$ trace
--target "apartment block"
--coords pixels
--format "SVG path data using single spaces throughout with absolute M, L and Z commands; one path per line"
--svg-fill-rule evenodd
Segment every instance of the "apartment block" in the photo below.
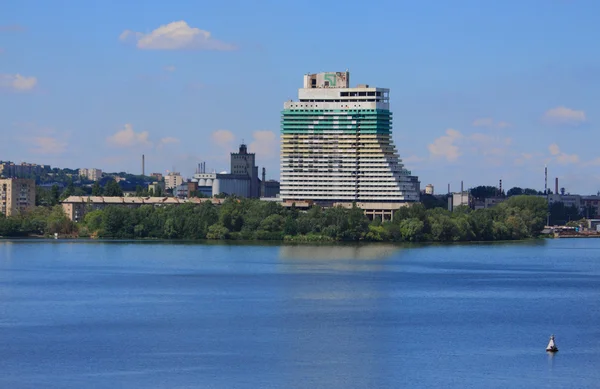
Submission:
M 92 181 L 99 181 L 102 177 L 102 170 L 100 169 L 92 168 L 86 169 L 88 168 L 81 168 L 83 169 L 79 169 L 79 174 L 80 176 Z
M 31 179 L 10 178 L 8 179 L 0 179 L 0 213 L 2 213 L 6 216 L 14 216 L 26 211 L 34 207 L 36 194 L 35 191 L 35 181 Z
M 164 178 L 166 189 L 173 189 L 182 184 L 183 183 L 183 179 L 179 172 L 169 172 Z

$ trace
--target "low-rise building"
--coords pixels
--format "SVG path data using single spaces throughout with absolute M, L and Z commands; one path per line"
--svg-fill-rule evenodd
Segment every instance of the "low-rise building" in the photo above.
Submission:
M 165 193 L 165 182 L 163 181 L 157 181 L 159 182 L 154 182 L 148 185 L 148 191 L 153 195 L 161 195 Z
M 263 192 L 262 197 L 267 198 L 273 198 L 278 196 L 280 192 L 280 182 L 275 180 L 267 180 L 263 182 L 262 181 L 262 186 Z
M 34 179 L 10 178 L 8 179 L 0 179 L 0 213 L 2 213 L 6 216 L 14 216 L 26 211 L 34 207 L 36 198 L 35 183 Z
M 582 208 L 582 196 L 578 195 L 564 194 L 548 194 L 547 197 L 548 203 L 551 204 L 561 202 L 567 207 L 575 206 L 578 210 Z
M 183 200 L 173 197 L 115 197 L 93 196 L 71 196 L 61 202 L 63 209 L 68 217 L 73 221 L 77 222 L 82 221 L 86 214 L 91 211 L 98 210 L 102 210 L 109 206 L 117 206 L 131 208 L 137 208 L 146 205 L 157 207 L 164 206 L 175 206 L 190 203 L 199 205 L 208 200 L 215 205 L 220 205 L 225 200 L 210 198 L 211 199 L 193 198 Z
M 163 175 L 160 173 L 152 173 L 151 172 L 150 177 L 152 177 L 157 181 L 162 181 L 163 179 Z
M 463 191 L 461 192 L 453 193 L 451 197 L 448 198 L 448 210 L 453 211 L 456 207 L 463 206 L 471 207 L 473 203 L 473 199 L 468 191 Z

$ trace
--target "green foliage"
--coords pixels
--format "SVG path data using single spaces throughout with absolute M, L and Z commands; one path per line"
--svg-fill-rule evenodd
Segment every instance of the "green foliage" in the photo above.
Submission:
M 457 208 L 454 213 L 439 207 L 428 209 L 420 203 L 400 208 L 394 215 L 394 219 L 382 221 L 379 217 L 370 222 L 361 210 L 355 205 L 351 208 L 336 207 L 324 209 L 315 205 L 304 213 L 294 207 L 284 208 L 279 203 L 229 197 L 218 207 L 207 201 L 199 205 L 188 203 L 181 205 L 156 207 L 149 205 L 133 208 L 121 206 L 110 206 L 100 210 L 89 209 L 84 219 L 77 227 L 69 221 L 61 206 L 36 208 L 27 214 L 8 218 L 0 216 L 0 236 L 21 236 L 31 234 L 71 234 L 79 230 L 81 236 L 86 236 L 125 239 L 210 239 L 283 240 L 293 242 L 339 241 L 447 242 L 458 241 L 484 241 L 522 239 L 538 236 L 544 226 L 547 214 L 547 203 L 543 197 L 521 195 L 512 197 L 492 208 L 473 211 L 467 208 Z
M 111 179 L 106 184 L 104 188 L 104 196 L 110 197 L 114 196 L 118 197 L 122 197 L 124 195 L 123 191 L 119 185 L 115 180 Z
M 496 187 L 492 186 L 478 186 L 472 189 L 471 188 L 470 193 L 475 199 L 480 200 L 484 200 L 484 199 L 493 197 L 500 196 L 502 195 Z

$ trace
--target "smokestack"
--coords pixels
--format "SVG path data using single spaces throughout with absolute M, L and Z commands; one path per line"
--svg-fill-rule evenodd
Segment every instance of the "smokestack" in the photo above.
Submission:
M 547 165 L 545 165 L 545 189 L 544 194 L 546 195 L 548 194 L 547 179 Z
M 450 183 L 448 183 L 448 192 L 446 193 L 450 194 L 451 193 L 450 190 Z
M 559 180 L 557 176 L 555 179 L 555 192 L 553 193 L 558 194 L 559 192 Z
M 142 158 L 142 175 L 145 176 L 145 156 L 143 153 Z
M 266 168 L 263 167 L 262 169 L 262 173 L 261 190 L 261 197 L 265 197 L 265 190 L 266 172 Z
M 464 191 L 463 182 L 461 179 L 461 193 Z
M 499 182 L 499 195 L 502 195 L 502 179 L 500 179 Z

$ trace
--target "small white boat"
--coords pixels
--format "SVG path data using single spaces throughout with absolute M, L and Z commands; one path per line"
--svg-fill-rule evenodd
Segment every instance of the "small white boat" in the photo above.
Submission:
M 58 239 L 58 233 L 55 233 L 54 235 L 54 239 Z
M 555 339 L 554 335 L 551 335 L 550 340 L 545 351 L 555 353 L 553 352 L 558 352 L 558 349 L 555 343 Z

